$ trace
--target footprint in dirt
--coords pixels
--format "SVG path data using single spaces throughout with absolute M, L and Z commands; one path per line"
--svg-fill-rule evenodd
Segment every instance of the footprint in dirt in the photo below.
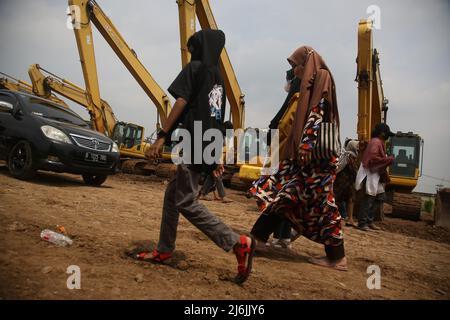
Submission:
M 125 249 L 124 253 L 126 257 L 138 261 L 143 264 L 154 264 L 165 265 L 173 268 L 179 270 L 184 271 L 188 270 L 191 266 L 189 262 L 187 261 L 186 256 L 183 252 L 179 251 L 174 251 L 171 257 L 163 262 L 153 262 L 149 260 L 144 261 L 137 258 L 137 255 L 144 252 L 151 254 L 156 247 L 156 242 L 149 240 L 141 240 L 132 242 L 129 247 Z
M 255 257 L 260 257 L 269 259 L 273 260 L 286 261 L 302 263 L 308 262 L 308 257 L 303 255 L 301 255 L 290 249 L 280 249 L 271 247 L 268 247 L 258 250 L 255 251 Z

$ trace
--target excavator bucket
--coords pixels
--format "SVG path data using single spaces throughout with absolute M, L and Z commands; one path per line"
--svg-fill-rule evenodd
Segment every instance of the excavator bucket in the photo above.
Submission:
M 437 192 L 436 196 L 435 211 L 435 225 L 445 227 L 450 229 L 450 188 L 444 188 Z

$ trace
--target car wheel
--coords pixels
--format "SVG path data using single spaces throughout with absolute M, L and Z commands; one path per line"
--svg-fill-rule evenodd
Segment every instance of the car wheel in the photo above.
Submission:
M 107 175 L 96 175 L 88 174 L 84 174 L 82 175 L 84 182 L 88 185 L 95 186 L 99 186 L 103 184 L 106 180 L 107 179 Z
M 31 146 L 29 142 L 22 140 L 15 144 L 12 148 L 8 155 L 7 165 L 10 173 L 13 177 L 23 180 L 29 180 L 35 175 L 36 171 L 34 167 L 33 158 L 33 154 Z

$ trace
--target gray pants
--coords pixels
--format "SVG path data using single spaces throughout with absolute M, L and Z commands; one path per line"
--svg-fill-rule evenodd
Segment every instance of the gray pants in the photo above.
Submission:
M 206 177 L 201 192 L 202 195 L 207 195 L 212 189 L 215 185 L 217 191 L 220 198 L 224 198 L 226 196 L 224 186 L 221 177 L 216 177 L 211 174 Z
M 179 212 L 189 221 L 211 239 L 217 245 L 226 251 L 230 251 L 239 240 L 239 235 L 212 213 L 202 204 L 198 200 L 198 196 L 200 188 L 199 184 L 200 174 L 190 169 L 185 165 L 178 165 L 176 175 L 169 183 L 165 192 L 159 242 L 157 248 L 158 252 L 170 252 L 174 251 L 179 217 Z

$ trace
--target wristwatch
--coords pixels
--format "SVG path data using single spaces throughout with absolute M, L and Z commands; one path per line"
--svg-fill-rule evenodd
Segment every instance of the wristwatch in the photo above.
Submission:
M 167 139 L 168 137 L 168 133 L 167 133 L 163 130 L 162 129 L 160 130 L 159 131 L 157 135 L 157 138 L 160 139 L 162 138 Z

